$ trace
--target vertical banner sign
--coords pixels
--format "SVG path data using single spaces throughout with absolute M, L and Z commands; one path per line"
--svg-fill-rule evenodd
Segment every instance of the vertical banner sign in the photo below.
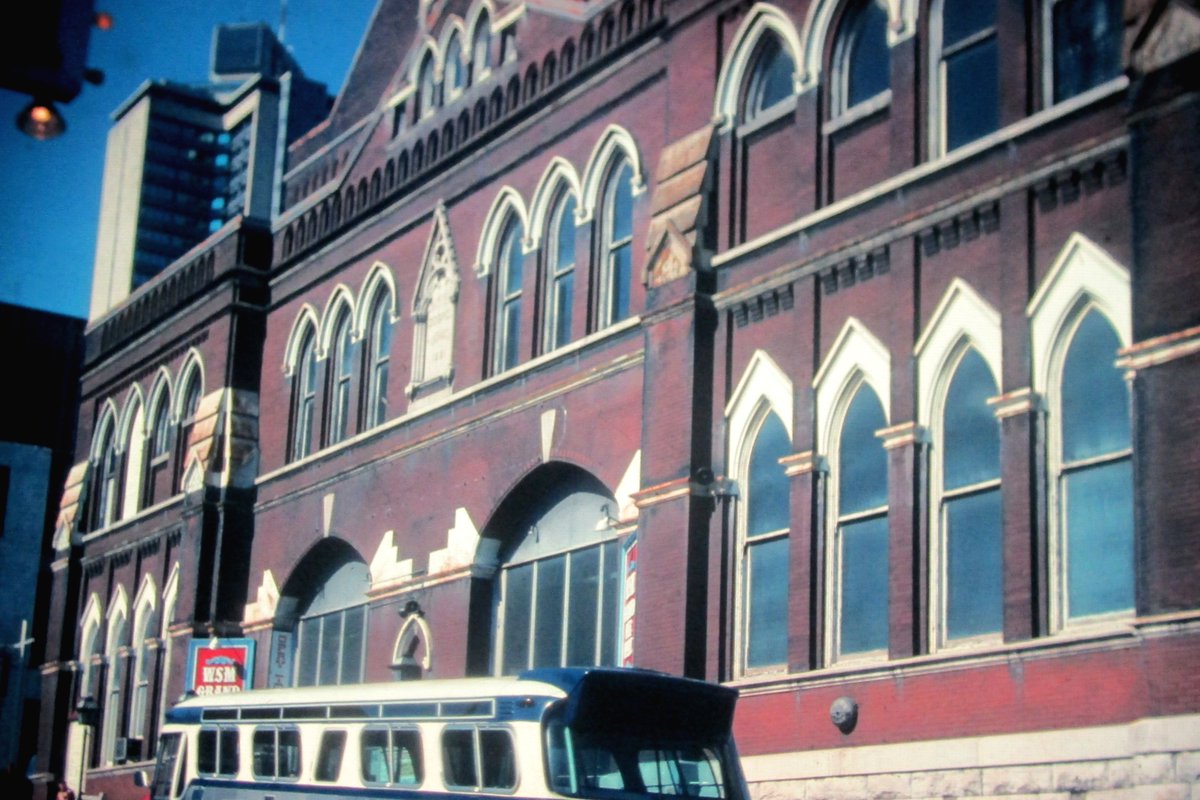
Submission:
M 273 630 L 271 635 L 270 652 L 268 661 L 267 688 L 283 688 L 292 686 L 294 639 L 294 633 L 280 630 Z
M 188 689 L 198 695 L 211 695 L 240 692 L 252 688 L 253 678 L 255 640 L 247 638 L 230 638 L 207 640 L 192 640 L 190 644 L 187 675 Z
M 637 538 L 635 534 L 629 538 L 624 547 L 624 563 L 623 598 L 621 616 L 621 666 L 631 667 L 634 663 L 633 643 L 634 639 L 636 594 L 637 553 Z

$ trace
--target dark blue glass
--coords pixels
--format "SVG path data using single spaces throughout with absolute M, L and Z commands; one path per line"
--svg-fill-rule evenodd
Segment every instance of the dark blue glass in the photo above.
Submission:
M 843 33 L 846 98 L 845 107 L 850 108 L 890 88 L 890 52 L 887 41 L 887 13 L 875 0 L 868 0 L 857 13 L 848 18 Z
M 949 386 L 944 412 L 943 461 L 943 486 L 947 491 L 1000 477 L 1000 426 L 986 400 L 997 395 L 995 383 L 987 365 L 977 351 L 970 349 L 962 358 Z
M 787 616 L 789 545 L 788 536 L 768 540 L 748 546 L 747 562 L 748 579 L 747 667 L 756 667 L 787 662 Z
M 942 36 L 943 48 L 948 48 L 968 37 L 994 26 L 996 18 L 996 5 L 994 0 L 945 0 L 942 11 Z
M 888 527 L 886 515 L 842 525 L 840 628 L 839 626 L 840 654 L 849 654 L 884 649 L 888 647 Z
M 1053 20 L 1054 100 L 1058 102 L 1086 91 L 1120 74 L 1123 25 L 1120 0 L 1061 0 L 1054 5 Z
M 529 667 L 529 640 L 532 611 L 533 564 L 526 564 L 508 569 L 505 574 L 503 657 L 502 674 L 512 675 Z
M 748 519 L 747 535 L 751 537 L 779 530 L 790 528 L 789 481 L 779 460 L 790 454 L 790 441 L 783 423 L 774 413 L 769 413 L 764 421 L 754 442 L 749 466 L 746 502 Z
M 572 553 L 570 557 L 570 575 L 567 618 L 569 627 L 569 634 L 567 642 L 567 658 L 564 665 L 591 666 L 596 662 L 596 643 L 600 594 L 600 549 L 595 547 Z
M 841 434 L 839 453 L 839 516 L 887 506 L 887 457 L 880 440 L 875 433 L 887 425 L 883 410 L 874 391 L 865 382 L 858 390 L 847 411 Z
M 522 286 L 523 272 L 523 254 L 521 248 L 521 242 L 523 235 L 523 227 L 515 221 L 507 228 L 501 247 L 505 270 L 505 294 L 512 294 L 520 291 Z
M 998 129 L 999 120 L 998 55 L 996 38 L 992 37 L 946 57 L 944 64 L 945 78 L 946 149 L 951 150 L 975 140 Z
M 945 520 L 947 527 L 947 604 L 946 615 L 947 637 L 951 639 L 981 635 L 1000 631 L 1003 621 L 1002 552 L 1000 491 L 995 489 L 946 501 Z
M 1130 425 L 1129 394 L 1122 373 L 1114 364 L 1120 344 L 1115 332 L 1104 317 L 1096 311 L 1090 311 L 1079 325 L 1069 347 L 1062 372 L 1062 422 L 1063 462 L 1068 463 L 1126 449 L 1130 446 Z
M 563 616 L 566 579 L 566 556 L 559 556 L 537 562 L 536 600 L 533 667 L 561 666 L 561 650 L 563 639 Z
M 1128 458 L 1069 473 L 1063 480 L 1065 500 L 1068 615 L 1073 618 L 1129 609 L 1134 605 L 1132 469 Z
M 747 100 L 747 117 L 752 118 L 760 112 L 771 107 L 789 97 L 793 94 L 793 75 L 796 69 L 791 58 L 780 45 L 778 39 L 773 36 L 766 36 L 758 52 L 752 73 Z

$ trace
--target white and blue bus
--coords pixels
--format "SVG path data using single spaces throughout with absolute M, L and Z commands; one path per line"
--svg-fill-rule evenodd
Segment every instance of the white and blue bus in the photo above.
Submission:
M 729 688 L 637 669 L 535 669 L 517 677 L 421 681 L 295 689 L 264 690 L 186 699 L 167 713 L 150 790 L 152 800 L 295 800 L 302 798 L 419 798 L 426 796 L 553 798 L 594 798 L 620 800 L 664 796 L 746 800 L 747 795 L 731 733 L 736 692 Z

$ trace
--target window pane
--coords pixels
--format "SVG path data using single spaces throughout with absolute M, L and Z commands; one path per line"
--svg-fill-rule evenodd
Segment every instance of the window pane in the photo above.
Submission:
M 338 671 L 340 659 L 341 641 L 341 615 L 336 613 L 321 618 L 321 638 L 320 669 L 318 681 L 320 685 L 332 685 L 338 683 Z
M 1120 0 L 1059 0 L 1053 8 L 1054 101 L 1060 101 L 1081 93 L 1117 76 L 1121 68 L 1122 22 Z
M 947 57 L 944 62 L 945 78 L 946 149 L 951 150 L 975 140 L 999 128 L 998 69 L 997 39 L 993 36 Z
M 567 197 L 561 205 L 557 220 L 557 229 L 555 267 L 560 270 L 575 263 L 575 236 L 576 232 L 575 219 L 576 203 L 573 197 Z
M 343 632 L 343 645 L 341 672 L 339 682 L 343 684 L 360 682 L 362 678 L 364 641 L 365 637 L 366 606 L 357 606 L 344 611 Z
M 610 222 L 611 230 L 610 242 L 616 242 L 632 237 L 632 172 L 628 163 L 624 163 L 616 173 L 615 182 L 610 209 L 612 217 Z
M 619 591 L 623 561 L 618 543 L 614 540 L 602 544 L 604 577 L 602 606 L 601 643 L 600 665 L 617 666 L 617 648 L 619 639 L 620 611 L 622 599 Z
M 572 316 L 572 307 L 575 281 L 573 271 L 557 278 L 554 284 L 554 337 L 552 347 L 559 347 L 568 343 L 571 338 Z
M 423 779 L 423 767 L 420 735 L 418 731 L 406 729 L 392 729 L 392 756 L 391 767 L 392 781 L 397 784 L 414 786 L 420 784 Z
M 504 789 L 514 788 L 516 784 L 515 760 L 512 740 L 507 731 L 483 729 L 479 731 L 483 774 L 482 784 L 485 788 Z
M 948 501 L 946 505 L 947 553 L 946 578 L 948 582 L 946 618 L 947 638 L 968 637 L 1001 631 L 1003 621 L 1002 553 L 1000 493 L 997 489 Z
M 570 554 L 570 567 L 569 606 L 567 614 L 569 628 L 566 665 L 590 666 L 596 663 L 596 639 L 597 635 L 600 581 L 600 549 L 595 547 Z
M 874 0 L 869 0 L 851 22 L 844 45 L 846 49 L 845 78 L 847 108 L 869 99 L 890 87 L 890 53 L 886 38 L 887 12 Z
M 294 778 L 300 775 L 300 744 L 299 731 L 295 729 L 280 729 L 278 733 L 278 777 Z
M 519 352 L 520 322 L 521 311 L 519 299 L 505 304 L 503 311 L 503 357 L 501 368 L 508 369 L 516 366 L 519 360 Z
M 1114 365 L 1120 343 L 1113 329 L 1099 313 L 1092 311 L 1081 322 L 1070 345 L 1063 369 L 1062 388 L 1062 420 L 1063 460 L 1067 463 L 1128 448 L 1130 443 L 1129 395 L 1122 374 Z
M 563 608 L 566 560 L 563 556 L 537 562 L 537 586 L 534 639 L 533 667 L 560 666 L 563 628 Z
M 945 0 L 942 13 L 942 32 L 943 48 L 947 48 L 972 35 L 994 26 L 996 15 L 996 5 L 994 0 Z
M 452 786 L 477 786 L 473 731 L 460 729 L 444 730 L 442 737 L 443 757 L 446 784 Z
M 239 764 L 239 756 L 238 733 L 236 729 L 221 729 L 219 735 L 219 759 L 218 770 L 219 774 L 229 776 L 234 775 L 238 772 Z
M 788 586 L 789 540 L 786 536 L 749 546 L 747 556 L 748 607 L 747 618 L 747 666 L 753 667 L 787 662 L 788 617 L 787 612 Z
M 944 413 L 943 460 L 943 485 L 948 490 L 998 478 L 1000 473 L 1000 426 L 987 400 L 997 394 L 991 372 L 978 352 L 972 349 L 964 355 L 952 379 L 947 393 Z
M 888 648 L 888 529 L 886 517 L 878 517 L 842 526 L 840 629 L 840 654 L 846 654 Z
M 217 729 L 201 729 L 198 736 L 197 757 L 197 771 L 201 774 L 212 774 L 216 773 L 217 757 Z
M 793 91 L 793 74 L 795 70 L 792 60 L 782 48 L 775 36 L 767 36 L 762 44 L 753 71 L 749 91 L 747 115 L 752 118 L 757 113 L 771 107 L 792 95 Z
M 275 777 L 276 772 L 275 755 L 275 729 L 256 729 L 253 734 L 253 772 L 256 777 Z
M 521 248 L 521 240 L 523 236 L 523 227 L 518 224 L 512 224 L 507 231 L 501 252 L 504 260 L 505 281 L 504 285 L 506 294 L 512 294 L 521 291 L 523 276 L 523 256 Z
M 361 771 L 364 782 L 371 783 L 386 783 L 390 781 L 389 762 L 387 755 L 388 745 L 388 731 L 375 729 L 363 730 L 360 741 L 360 749 Z
M 311 686 L 316 684 L 317 676 L 317 661 L 319 653 L 320 618 L 300 620 L 299 633 L 297 686 Z
M 1068 614 L 1072 618 L 1128 609 L 1134 605 L 1132 478 L 1131 462 L 1127 458 L 1117 462 L 1099 465 L 1067 475 L 1064 479 L 1066 532 L 1067 587 Z
M 337 780 L 340 774 L 340 769 L 346 738 L 346 731 L 326 731 L 322 734 L 314 772 L 315 781 L 332 782 Z M 365 756 L 367 750 L 367 739 L 370 731 L 363 733 L 363 751 Z M 364 779 L 371 780 L 367 776 L 367 761 L 364 757 Z
M 778 460 L 790 454 L 790 443 L 786 429 L 777 414 L 769 413 L 758 433 L 753 446 L 750 460 L 746 501 L 748 522 L 747 535 L 751 537 L 769 532 L 788 529 L 790 525 L 789 480 Z
M 510 568 L 505 573 L 504 627 L 503 674 L 511 675 L 529 667 L 529 639 L 532 610 L 532 580 L 533 564 L 527 564 Z
M 627 243 L 611 251 L 612 289 L 611 323 L 618 322 L 628 317 L 630 309 L 630 292 L 632 275 L 631 246 Z
M 839 461 L 839 515 L 844 515 L 885 506 L 887 502 L 887 454 L 875 433 L 887 425 L 883 410 L 875 393 L 868 385 L 862 384 L 847 411 L 841 435 Z

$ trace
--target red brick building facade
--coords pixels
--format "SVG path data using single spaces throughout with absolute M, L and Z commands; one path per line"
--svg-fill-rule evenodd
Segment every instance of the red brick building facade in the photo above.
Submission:
M 1032 795 L 1108 791 L 1187 797 L 1200 772 L 1200 504 L 1172 490 L 1195 482 L 1200 318 L 1196 289 L 1200 10 L 1184 0 L 665 2 L 381 2 L 330 117 L 291 149 L 283 213 L 271 226 L 236 220 L 89 328 L 77 460 L 62 501 L 54 604 L 64 615 L 44 669 L 42 767 L 110 797 L 130 796 L 130 773 L 151 757 L 158 716 L 186 689 L 190 643 L 251 639 L 254 687 L 502 673 L 545 664 L 630 664 L 729 683 L 741 689 L 736 734 L 757 797 Z

